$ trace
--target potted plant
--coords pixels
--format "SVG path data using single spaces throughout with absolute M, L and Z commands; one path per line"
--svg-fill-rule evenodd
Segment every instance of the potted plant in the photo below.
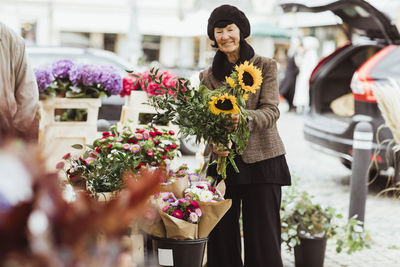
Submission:
M 370 246 L 367 235 L 363 227 L 363 223 L 354 217 L 345 222 L 344 217 L 332 207 L 328 206 L 325 207 L 313 201 L 313 197 L 307 192 L 297 189 L 296 179 L 291 187 L 286 188 L 283 195 L 281 209 L 282 242 L 286 245 L 289 250 L 294 249 L 295 261 L 296 267 L 322 267 L 324 260 L 326 244 L 327 240 L 331 238 L 336 240 L 336 250 L 338 254 L 344 250 L 349 254 L 356 251 Z

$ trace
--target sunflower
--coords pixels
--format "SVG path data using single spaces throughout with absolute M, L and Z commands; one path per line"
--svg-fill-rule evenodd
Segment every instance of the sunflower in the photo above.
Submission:
M 231 88 L 235 88 L 236 84 L 234 80 L 235 79 L 233 79 L 230 77 L 226 77 L 226 82 Z
M 238 82 L 242 89 L 246 92 L 248 92 L 255 93 L 257 89 L 261 86 L 262 80 L 262 74 L 260 69 L 256 67 L 251 63 L 250 65 L 248 61 L 245 61 L 244 63 L 240 65 L 235 67 L 235 68 L 238 73 Z
M 248 94 L 243 94 L 243 96 L 244 100 L 248 100 Z
M 227 114 L 237 114 L 241 111 L 240 110 L 236 102 L 236 97 L 232 95 L 229 95 L 225 93 L 224 95 L 220 95 L 217 97 L 215 96 L 211 97 L 211 101 L 209 101 L 209 108 L 212 113 L 217 115 L 221 113 L 221 112 Z

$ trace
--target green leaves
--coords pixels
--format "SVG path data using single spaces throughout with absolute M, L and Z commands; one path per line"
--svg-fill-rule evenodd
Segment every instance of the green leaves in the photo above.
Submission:
M 363 227 L 363 223 L 354 217 L 350 219 L 346 222 L 341 214 L 336 211 L 333 207 L 323 207 L 319 204 L 312 201 L 312 197 L 306 191 L 299 191 L 296 185 L 296 180 L 294 180 L 293 185 L 284 190 L 283 195 L 281 209 L 281 216 L 282 238 L 283 242 L 286 243 L 288 250 L 301 243 L 299 237 L 313 238 L 314 237 L 321 237 L 334 238 L 336 241 L 336 249 L 337 253 L 344 251 L 349 254 L 362 249 L 370 247 L 368 235 Z
M 80 144 L 75 144 L 70 147 L 73 147 L 75 149 L 81 150 L 82 148 L 83 150 L 83 146 Z

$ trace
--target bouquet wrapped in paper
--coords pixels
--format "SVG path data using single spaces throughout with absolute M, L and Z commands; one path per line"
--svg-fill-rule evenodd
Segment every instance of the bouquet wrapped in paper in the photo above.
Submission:
M 212 187 L 205 181 L 200 183 L 194 183 L 185 189 L 185 197 L 181 198 L 176 198 L 174 194 L 170 192 L 161 192 L 153 197 L 152 202 L 154 209 L 158 211 L 158 214 L 152 222 L 143 223 L 142 229 L 149 234 L 157 237 L 183 240 L 184 239 L 191 239 L 206 238 L 218 222 L 221 219 L 231 206 L 231 199 L 225 200 L 222 193 L 216 188 Z
M 184 165 L 179 166 L 177 170 L 178 171 L 168 171 L 167 174 L 165 181 L 161 183 L 161 187 L 160 191 L 163 192 L 172 192 L 176 197 L 181 198 L 183 197 L 184 191 L 188 186 L 189 185 L 188 174 L 187 172 L 188 168 L 186 164 L 182 164 Z

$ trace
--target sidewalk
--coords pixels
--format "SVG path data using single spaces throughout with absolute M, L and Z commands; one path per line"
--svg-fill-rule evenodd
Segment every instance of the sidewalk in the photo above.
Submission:
M 303 123 L 301 115 L 282 113 L 278 126 L 281 135 L 287 150 L 287 158 L 291 173 L 301 178 L 298 187 L 305 190 L 315 196 L 315 200 L 323 204 L 332 206 L 342 213 L 344 217 L 348 217 L 350 195 L 348 182 L 352 172 L 345 168 L 338 159 L 312 149 L 303 139 L 302 127 Z M 369 189 L 366 206 L 365 219 L 365 228 L 369 233 L 372 240 L 371 249 L 366 249 L 349 255 L 344 252 L 337 254 L 333 240 L 328 241 L 324 267 L 346 266 L 353 267 L 391 267 L 400 266 L 400 199 L 395 199 L 388 197 L 376 197 L 377 193 L 384 188 L 373 185 Z M 294 267 L 294 255 L 282 249 L 282 255 L 285 267 Z

